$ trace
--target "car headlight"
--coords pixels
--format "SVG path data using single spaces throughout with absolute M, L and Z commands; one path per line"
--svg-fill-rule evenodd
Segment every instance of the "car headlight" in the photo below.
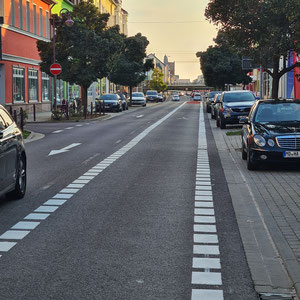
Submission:
M 270 139 L 268 139 L 268 144 L 270 147 L 274 147 L 275 145 L 275 144 L 274 140 Z
M 266 145 L 266 141 L 265 138 L 264 138 L 260 135 L 255 135 L 254 137 L 254 141 L 258 146 L 263 147 Z

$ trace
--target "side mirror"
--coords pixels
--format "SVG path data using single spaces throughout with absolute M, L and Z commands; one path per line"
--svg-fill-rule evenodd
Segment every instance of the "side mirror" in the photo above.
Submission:
M 247 117 L 242 117 L 239 119 L 239 123 L 242 124 L 250 124 L 249 118 Z
M 255 99 L 258 100 L 261 98 L 258 96 L 256 96 Z

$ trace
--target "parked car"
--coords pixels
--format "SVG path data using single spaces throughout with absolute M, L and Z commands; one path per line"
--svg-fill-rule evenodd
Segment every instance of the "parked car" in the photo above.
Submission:
M 132 104 L 135 105 L 139 105 L 146 106 L 146 100 L 145 95 L 141 92 L 133 92 L 132 95 Z
M 258 100 L 253 106 L 248 117 L 243 118 L 239 121 L 244 124 L 242 131 L 242 158 L 247 161 L 247 168 L 250 170 L 254 170 L 263 162 L 278 162 L 280 161 L 296 163 L 300 163 L 300 100 Z
M 5 195 L 10 199 L 19 199 L 24 197 L 26 190 L 26 164 L 27 164 L 23 138 L 21 130 L 18 127 L 5 108 L 0 104 L 0 195 Z
M 193 100 L 196 101 L 200 101 L 201 100 L 201 96 L 200 93 L 195 93 L 193 97 Z
M 124 110 L 128 110 L 128 102 L 129 102 L 125 95 L 121 93 L 118 93 L 119 97 L 121 98 L 122 104 L 122 108 L 123 112 Z
M 242 91 L 228 91 L 222 92 L 220 98 L 220 102 L 216 104 L 216 125 L 222 129 L 226 129 L 226 124 L 239 124 L 239 121 L 242 116 L 247 116 L 249 113 L 252 106 L 256 100 L 252 92 L 244 90 Z
M 209 113 L 211 112 L 211 104 L 214 100 L 214 96 L 218 93 L 221 93 L 221 91 L 214 91 L 210 92 L 206 98 L 205 102 L 206 106 L 206 112 Z
M 123 110 L 122 107 L 122 101 L 119 95 L 117 94 L 103 94 L 102 96 L 101 94 L 100 100 L 96 100 L 96 111 L 99 111 L 100 107 L 100 102 L 104 100 L 104 104 L 105 110 L 119 112 Z
M 163 102 L 164 101 L 164 97 L 163 97 L 162 93 L 158 93 L 158 100 L 159 102 Z
M 173 94 L 172 97 L 172 101 L 180 101 L 180 98 L 178 94 Z
M 221 93 L 217 93 L 219 94 L 215 94 L 214 100 L 211 104 L 211 117 L 212 119 L 216 119 L 217 108 L 217 104 L 220 103 L 220 99 Z
M 146 92 L 146 101 L 149 102 L 147 101 L 154 102 L 158 102 L 159 100 L 158 96 L 158 92 L 154 90 L 150 90 Z

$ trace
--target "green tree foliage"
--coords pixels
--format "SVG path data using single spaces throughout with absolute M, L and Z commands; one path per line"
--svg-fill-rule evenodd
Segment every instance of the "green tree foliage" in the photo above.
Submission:
M 152 59 L 145 60 L 146 56 L 146 49 L 149 43 L 146 37 L 139 33 L 134 36 L 130 37 L 123 37 L 123 47 L 118 55 L 116 55 L 114 60 L 111 65 L 111 68 L 109 74 L 109 79 L 116 84 L 124 85 L 125 86 L 129 86 L 130 90 L 130 102 L 132 99 L 132 88 L 137 86 L 140 83 L 146 78 L 145 73 L 146 72 L 153 68 L 153 63 Z
M 199 52 L 195 55 L 200 58 L 200 62 L 203 75 L 207 86 L 211 86 L 216 88 L 220 90 L 224 90 L 225 84 L 247 84 L 251 82 L 251 78 L 246 75 L 247 71 L 242 70 L 241 63 L 241 57 L 231 48 L 229 43 L 227 39 L 220 33 L 215 40 L 217 46 L 211 46 L 204 52 Z
M 300 65 L 300 62 L 288 67 L 287 63 L 280 69 L 280 58 L 283 57 L 286 62 L 291 49 L 299 52 L 300 48 L 300 0 L 294 0 L 285 1 L 279 0 L 226 0 L 210 0 L 205 13 L 206 17 L 214 23 L 220 26 L 220 30 L 234 49 L 238 50 L 240 54 L 253 58 L 255 62 L 262 65 L 266 72 L 268 72 L 273 79 L 272 84 L 272 98 L 278 98 L 279 79 L 287 72 Z M 268 69 L 269 64 L 273 67 Z
M 155 90 L 159 92 L 165 91 L 167 89 L 167 85 L 163 80 L 164 75 L 160 70 L 159 68 L 154 68 L 149 85 L 150 85 L 150 89 Z
M 82 90 L 82 102 L 86 111 L 87 105 L 87 90 L 91 84 L 99 78 L 107 77 L 109 70 L 108 61 L 122 48 L 123 38 L 119 33 L 119 26 L 108 28 L 107 23 L 109 18 L 109 14 L 100 14 L 94 5 L 92 0 L 88 0 L 87 2 L 83 1 L 73 7 L 72 18 L 75 24 L 71 27 L 65 26 L 66 14 L 62 14 L 62 17 L 57 16 L 55 40 L 56 50 L 56 62 L 60 63 L 63 71 L 58 77 L 72 84 L 77 84 L 81 86 Z M 53 62 L 53 42 L 48 42 L 38 41 L 37 46 L 42 61 L 40 64 L 42 71 L 49 73 L 50 66 Z

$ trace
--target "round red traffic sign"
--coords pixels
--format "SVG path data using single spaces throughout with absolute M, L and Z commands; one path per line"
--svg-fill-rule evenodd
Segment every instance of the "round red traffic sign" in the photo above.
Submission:
M 53 75 L 58 75 L 62 72 L 62 68 L 60 64 L 56 63 L 55 63 L 51 65 L 50 68 L 50 73 Z

